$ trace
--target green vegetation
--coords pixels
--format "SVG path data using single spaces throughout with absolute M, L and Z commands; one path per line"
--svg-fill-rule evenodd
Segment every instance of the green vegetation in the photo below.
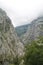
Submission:
M 13 64 L 9 63 L 11 64 L 8 65 L 15 65 Z
M 24 61 L 24 65 L 43 65 L 43 36 L 40 36 L 37 41 L 31 41 L 30 44 L 28 42 L 25 46 L 25 50 Z
M 0 65 L 2 65 L 1 62 Z

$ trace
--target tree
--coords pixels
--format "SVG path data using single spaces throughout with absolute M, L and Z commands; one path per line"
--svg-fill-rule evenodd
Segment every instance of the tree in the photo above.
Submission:
M 43 65 L 43 47 L 42 42 L 43 44 L 42 40 L 43 41 L 42 39 L 43 37 L 40 37 L 38 41 L 31 41 L 29 45 L 29 43 L 25 45 L 25 51 L 24 60 L 24 64 L 27 65 Z M 41 40 L 41 44 L 39 44 L 40 42 Z

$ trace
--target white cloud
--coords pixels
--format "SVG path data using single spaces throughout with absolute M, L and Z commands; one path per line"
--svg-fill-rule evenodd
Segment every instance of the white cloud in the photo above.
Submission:
M 0 0 L 0 7 L 1 7 L 6 11 L 8 15 L 11 19 L 12 21 L 15 26 L 25 24 L 30 22 L 31 20 L 40 15 L 40 13 L 43 14 L 43 0 Z

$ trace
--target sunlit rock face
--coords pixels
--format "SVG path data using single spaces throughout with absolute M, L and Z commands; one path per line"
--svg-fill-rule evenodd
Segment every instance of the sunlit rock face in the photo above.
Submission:
M 22 40 L 25 44 L 26 43 L 31 40 L 37 39 L 37 37 L 43 35 L 43 17 L 38 17 L 38 18 L 32 21 L 30 27 L 29 26 L 27 31 L 22 38 Z
M 18 37 L 12 24 L 10 19 L 7 15 L 6 12 L 1 9 L 0 10 L 0 61 L 5 59 L 10 60 L 8 59 L 13 60 L 14 57 L 16 57 L 16 55 L 20 55 L 18 56 L 23 55 L 23 48 L 24 48 L 22 43 L 20 41 Z

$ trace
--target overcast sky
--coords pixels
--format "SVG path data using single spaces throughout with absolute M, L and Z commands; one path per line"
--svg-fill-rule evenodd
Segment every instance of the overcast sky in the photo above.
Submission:
M 7 13 L 7 15 L 11 18 L 12 22 L 14 25 L 15 26 L 17 26 L 29 23 L 35 18 L 41 15 L 43 15 L 43 0 L 0 0 L 0 8 L 4 9 Z

